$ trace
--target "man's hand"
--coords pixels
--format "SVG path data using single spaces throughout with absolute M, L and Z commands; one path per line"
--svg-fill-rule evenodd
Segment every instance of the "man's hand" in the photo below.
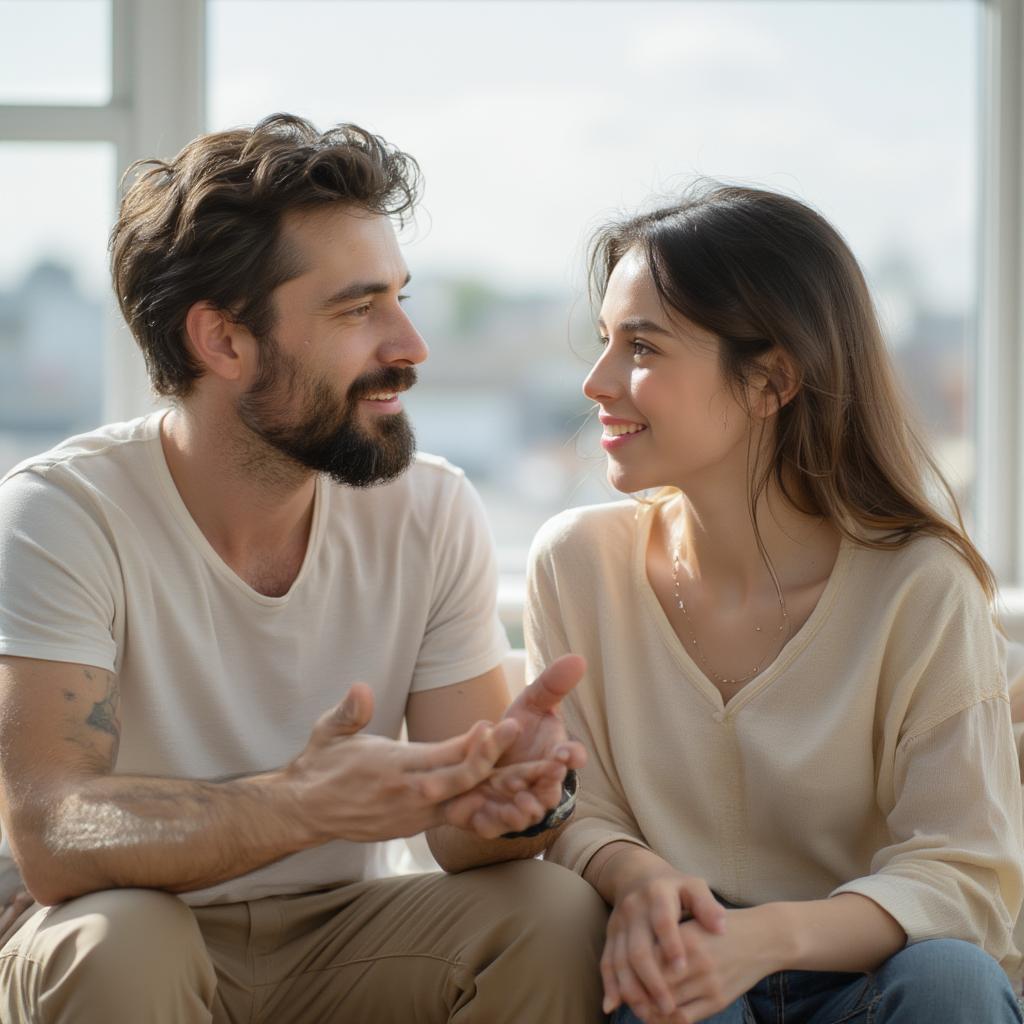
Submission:
M 283 770 L 295 793 L 295 810 L 303 825 L 314 833 L 318 841 L 341 838 L 357 841 L 374 841 L 415 834 L 443 823 L 467 827 L 474 815 L 489 808 L 490 803 L 513 802 L 516 790 L 532 788 L 538 778 L 552 774 L 553 768 L 528 763 L 516 766 L 489 791 L 471 792 L 490 778 L 497 762 L 518 738 L 520 726 L 511 718 L 498 723 L 478 722 L 464 734 L 437 743 L 402 743 L 382 737 L 360 734 L 373 716 L 373 694 L 365 684 L 356 683 L 342 702 L 319 719 L 304 751 Z
M 497 772 L 466 796 L 453 800 L 448 809 L 448 822 L 472 831 L 485 840 L 496 838 L 504 833 L 521 831 L 538 822 L 560 802 L 566 769 L 583 767 L 587 754 L 580 743 L 569 740 L 558 712 L 561 701 L 582 678 L 586 663 L 580 656 L 566 655 L 553 662 L 508 708 L 499 725 L 516 725 L 517 736 L 499 760 Z
M 554 762 L 563 766 L 563 771 L 531 790 L 543 810 L 538 818 L 558 804 L 561 798 L 561 783 L 568 768 L 581 769 L 586 761 L 586 751 L 580 743 L 570 740 L 558 712 L 561 702 L 582 679 L 586 665 L 582 657 L 569 654 L 556 659 L 513 701 L 501 722 L 514 722 L 518 727 L 518 735 L 499 761 L 499 766 L 533 762 Z

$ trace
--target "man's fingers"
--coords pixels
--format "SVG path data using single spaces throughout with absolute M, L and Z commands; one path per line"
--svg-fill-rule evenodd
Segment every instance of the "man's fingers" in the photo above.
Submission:
M 477 723 L 468 734 L 462 759 L 454 764 L 443 764 L 439 767 L 432 767 L 439 755 L 436 748 L 442 748 L 453 741 L 440 744 L 422 744 L 421 749 L 419 754 L 427 760 L 426 769 L 420 772 L 417 781 L 421 795 L 431 803 L 440 803 L 469 791 L 488 778 L 498 760 L 518 735 L 518 725 L 513 722 L 505 720 L 494 726 L 484 723 Z
M 498 759 L 515 740 L 519 732 L 519 724 L 512 720 L 504 719 L 496 725 L 483 720 L 476 723 L 464 733 L 439 742 L 412 742 L 404 745 L 404 767 L 408 770 L 428 772 L 434 769 L 459 765 L 470 759 L 484 758 L 489 760 L 491 747 L 496 750 Z
M 373 691 L 364 683 L 354 683 L 343 700 L 324 716 L 321 720 L 334 735 L 354 735 L 367 726 L 373 716 L 374 702 Z
M 519 699 L 528 710 L 538 714 L 552 713 L 568 693 L 579 683 L 585 671 L 586 664 L 583 658 L 577 655 L 568 654 L 556 659 L 525 689 Z
M 568 768 L 579 770 L 585 766 L 587 759 L 586 749 L 581 743 L 571 740 L 567 740 L 556 749 L 554 756 Z

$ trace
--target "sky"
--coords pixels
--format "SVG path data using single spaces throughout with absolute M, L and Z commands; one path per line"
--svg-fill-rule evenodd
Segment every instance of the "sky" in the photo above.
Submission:
M 210 129 L 251 122 L 276 109 L 304 114 L 322 127 L 348 119 L 377 131 L 418 158 L 427 181 L 423 211 L 404 239 L 413 272 L 471 273 L 513 290 L 557 290 L 577 284 L 586 234 L 606 217 L 673 191 L 700 175 L 773 187 L 808 200 L 839 227 L 873 276 L 895 253 L 912 264 L 927 302 L 939 308 L 964 309 L 975 292 L 979 3 L 974 0 L 656 0 L 209 0 L 208 123 Z M 0 288 L 10 287 L 37 253 L 52 252 L 74 262 L 90 290 L 106 288 L 105 240 L 113 210 L 114 157 L 109 147 L 0 143 Z M 109 83 L 102 72 L 109 59 L 105 0 L 0 0 L 0 102 L 59 101 L 102 102 Z

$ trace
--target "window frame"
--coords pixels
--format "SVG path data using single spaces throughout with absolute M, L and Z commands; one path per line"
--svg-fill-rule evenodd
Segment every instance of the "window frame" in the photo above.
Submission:
M 1024 4 L 1021 0 L 981 0 L 979 131 L 978 307 L 973 430 L 977 445 L 977 539 L 1001 582 L 1008 614 L 1024 628 L 1024 311 Z M 0 139 L 7 141 L 104 141 L 113 143 L 120 171 L 137 159 L 172 154 L 205 129 L 207 0 L 111 0 L 112 86 L 110 102 L 102 106 L 0 105 Z M 106 328 L 104 416 L 110 420 L 130 418 L 153 408 L 141 355 L 126 339 L 126 331 L 111 295 Z M 518 618 L 523 590 L 521 578 L 503 581 L 502 614 L 510 623 Z

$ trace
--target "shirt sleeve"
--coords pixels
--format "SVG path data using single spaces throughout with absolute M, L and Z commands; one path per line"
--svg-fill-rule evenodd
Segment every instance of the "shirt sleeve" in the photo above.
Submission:
M 6 478 L 0 490 L 0 654 L 13 656 L 85 664 L 115 672 L 117 650 L 113 630 L 119 599 L 121 579 L 116 553 L 99 517 L 52 480 L 28 470 Z
M 946 601 L 943 617 L 933 623 L 933 639 L 911 638 L 907 663 L 913 691 L 900 727 L 891 766 L 891 792 L 882 796 L 889 840 L 872 858 L 870 874 L 841 885 L 834 893 L 855 892 L 874 900 L 898 921 L 911 943 L 938 937 L 962 938 L 987 950 L 1013 977 L 1019 972 L 1020 958 L 1012 939 L 1024 891 L 1021 785 L 1002 664 L 988 608 L 979 587 L 976 596 L 962 589 L 960 597 Z
M 583 744 L 588 753 L 587 764 L 579 771 L 580 787 L 575 814 L 545 853 L 545 857 L 582 875 L 593 856 L 610 842 L 625 841 L 649 849 L 629 808 L 616 774 L 608 740 L 608 731 L 602 700 L 593 692 L 589 673 L 562 704 L 563 715 L 569 735 Z M 524 630 L 527 653 L 527 678 L 532 678 L 555 659 L 565 653 L 592 654 L 580 644 L 576 650 L 570 645 L 561 611 L 550 553 L 540 537 L 532 553 L 528 572 Z
M 497 613 L 498 572 L 494 545 L 482 503 L 476 491 L 460 472 L 448 500 L 438 509 L 436 523 L 435 569 L 431 607 L 410 690 L 416 692 L 453 684 L 482 674 L 499 665 L 509 650 L 508 639 Z

